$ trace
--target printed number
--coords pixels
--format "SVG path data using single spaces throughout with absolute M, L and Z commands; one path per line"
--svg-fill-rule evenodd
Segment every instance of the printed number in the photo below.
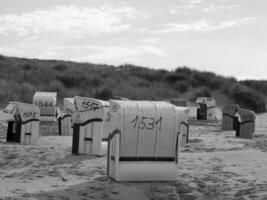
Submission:
M 48 101 L 43 101 L 45 102 L 42 101 L 38 101 L 40 102 L 35 102 L 35 105 L 42 107 L 53 107 L 53 103 Z
M 24 112 L 23 115 L 24 118 L 31 118 L 29 117 L 35 118 L 36 114 L 36 112 Z
M 85 110 L 95 110 L 99 108 L 98 104 L 93 102 L 88 101 L 84 101 L 80 104 L 82 104 L 82 108 Z
M 133 128 L 143 129 L 141 130 L 145 129 L 152 130 L 150 129 L 158 128 L 158 130 L 161 130 L 162 118 L 161 116 L 159 119 L 155 119 L 154 117 L 137 116 L 131 121 L 129 122 L 133 124 Z M 159 126 L 156 126 L 157 125 Z

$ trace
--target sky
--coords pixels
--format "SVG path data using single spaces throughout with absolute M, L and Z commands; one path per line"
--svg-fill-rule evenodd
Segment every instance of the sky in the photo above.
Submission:
M 119 65 L 127 63 L 158 69 L 172 70 L 179 66 L 186 66 L 200 70 L 211 71 L 226 76 L 231 76 L 241 79 L 267 79 L 267 0 L 147 0 L 143 1 L 132 0 L 0 0 L 0 55 L 13 56 L 31 58 L 64 60 Z

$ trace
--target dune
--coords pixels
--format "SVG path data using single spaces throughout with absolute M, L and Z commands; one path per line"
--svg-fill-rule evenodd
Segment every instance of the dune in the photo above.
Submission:
M 58 136 L 54 126 L 49 129 L 50 133 L 43 136 L 38 140 L 37 145 L 31 146 L 27 146 L 10 143 L 5 143 L 6 123 L 1 116 L 0 119 L 0 199 L 48 199 L 52 200 L 57 199 L 63 200 L 80 199 L 113 199 L 121 200 L 128 199 L 151 200 L 184 199 L 188 200 L 235 199 L 267 199 L 267 114 L 261 114 L 257 116 L 255 136 L 252 140 L 236 138 L 234 131 L 221 131 L 220 122 L 213 126 L 190 126 L 190 140 L 181 151 L 179 158 L 179 171 L 176 182 L 143 182 L 139 183 L 131 182 L 117 182 L 106 176 L 106 156 L 100 157 L 85 155 L 71 155 L 72 138 L 69 136 Z M 220 121 L 220 114 L 218 118 Z

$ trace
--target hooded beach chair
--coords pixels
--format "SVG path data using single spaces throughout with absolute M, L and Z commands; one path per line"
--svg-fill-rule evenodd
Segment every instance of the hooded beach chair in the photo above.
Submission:
M 198 99 L 197 97 L 196 103 L 198 104 L 197 115 L 197 119 L 200 120 L 216 120 L 216 103 L 214 99 L 213 98 L 205 97 L 199 97 Z
M 107 136 L 104 131 L 106 120 L 107 113 L 109 109 L 109 102 L 96 99 L 75 96 L 74 100 L 74 104 L 75 110 L 73 116 L 73 138 L 72 153 L 77 154 L 86 154 L 99 155 L 103 155 L 107 153 Z
M 55 120 L 54 115 L 55 117 L 57 98 L 57 93 L 55 92 L 36 92 L 33 97 L 33 104 L 34 104 L 39 107 L 40 111 L 41 120 L 50 121 L 51 121 Z
M 11 112 L 13 116 L 13 120 L 8 121 L 7 138 L 7 142 L 16 142 L 22 144 L 29 145 L 35 145 L 39 137 L 39 124 L 40 112 L 38 107 L 32 104 L 29 104 L 17 102 L 11 102 L 9 106 L 13 108 Z
M 253 138 L 253 134 L 255 130 L 255 124 L 256 116 L 254 112 L 252 111 L 240 108 L 236 114 L 234 120 L 234 128 L 236 132 L 236 137 L 251 139 Z
M 111 124 L 108 147 L 107 166 L 107 174 L 113 179 L 117 181 L 177 181 L 179 142 L 179 129 L 178 112 L 175 106 L 169 103 L 165 102 L 133 101 L 128 101 L 110 100 L 110 116 L 107 121 Z

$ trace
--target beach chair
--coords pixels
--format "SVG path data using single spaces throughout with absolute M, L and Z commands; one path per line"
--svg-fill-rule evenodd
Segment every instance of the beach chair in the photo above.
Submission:
M 39 124 L 40 112 L 38 107 L 32 104 L 29 104 L 17 102 L 11 102 L 12 108 L 13 106 L 12 114 L 14 117 L 14 119 L 9 121 L 8 120 L 7 139 L 6 137 L 7 142 L 14 142 L 27 145 L 35 145 L 39 137 Z
M 197 120 L 216 120 L 216 103 L 214 99 L 213 98 L 205 97 L 198 97 L 196 101 L 197 105 L 198 103 L 197 116 Z
M 249 110 L 243 109 L 240 108 L 236 114 L 234 120 L 234 128 L 236 132 L 236 137 L 244 138 L 248 139 L 252 139 L 253 138 L 253 134 L 255 130 L 255 124 L 256 116 L 254 112 Z
M 55 116 L 56 107 L 57 99 L 57 93 L 55 92 L 36 92 L 33 97 L 33 104 L 34 104 L 39 107 L 40 111 L 40 116 L 41 121 L 53 121 L 55 120 L 54 116 Z
M 117 181 L 175 181 L 177 180 L 179 148 L 179 132 L 178 112 L 175 106 L 169 103 L 165 102 L 133 101 L 128 101 L 110 100 L 110 116 L 107 123 L 111 124 L 110 132 L 108 143 L 107 172 L 108 176 Z
M 74 99 L 74 104 L 75 110 L 73 116 L 73 136 L 72 153 L 77 154 L 105 155 L 107 152 L 107 136 L 104 131 L 106 120 L 107 113 L 109 109 L 109 102 L 90 98 L 76 96 Z

